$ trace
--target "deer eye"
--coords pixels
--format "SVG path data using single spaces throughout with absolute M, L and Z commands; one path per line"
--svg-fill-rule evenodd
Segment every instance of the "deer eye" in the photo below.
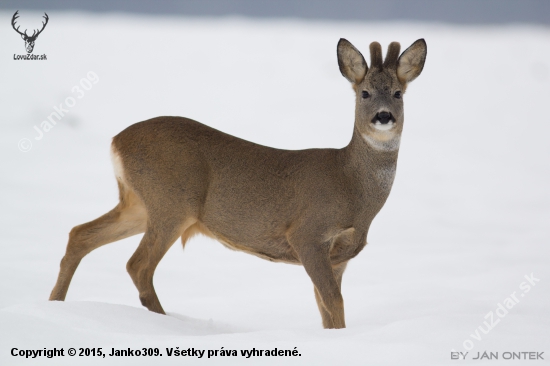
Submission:
M 362 98 L 363 98 L 365 99 L 370 97 L 370 94 L 366 91 L 362 91 Z
M 394 96 L 395 98 L 400 99 L 402 95 L 401 92 L 402 91 L 396 91 L 394 94 Z

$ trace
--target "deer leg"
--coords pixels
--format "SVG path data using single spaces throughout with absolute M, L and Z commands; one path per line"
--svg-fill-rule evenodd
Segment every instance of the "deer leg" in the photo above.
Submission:
M 146 224 L 146 213 L 142 206 L 133 205 L 128 206 L 121 202 L 115 208 L 104 215 L 90 222 L 74 227 L 70 233 L 65 255 L 62 260 L 60 266 L 60 270 L 56 284 L 51 293 L 49 300 L 64 301 L 71 281 L 78 266 L 83 257 L 95 249 L 106 244 L 144 232 Z
M 149 310 L 161 314 L 165 314 L 155 291 L 153 283 L 153 277 L 155 269 L 162 258 L 168 250 L 182 233 L 181 223 L 175 224 L 169 224 L 155 225 L 148 223 L 147 229 L 137 249 L 130 259 L 127 264 L 127 270 L 135 285 L 139 293 L 140 302 Z M 187 224 L 186 228 L 191 226 Z
M 322 301 L 320 293 L 314 285 L 315 298 L 322 318 L 324 328 L 335 328 L 330 314 L 325 307 Z M 333 267 L 334 276 L 341 290 L 341 285 L 343 274 L 347 266 L 347 262 L 344 262 Z
M 314 285 L 326 313 L 327 322 L 323 321 L 324 328 L 345 328 L 344 306 L 339 284 L 335 276 L 330 259 L 329 254 L 330 246 L 328 242 L 305 240 L 301 239 L 295 236 L 288 238 L 289 242 L 296 252 L 301 262 Z

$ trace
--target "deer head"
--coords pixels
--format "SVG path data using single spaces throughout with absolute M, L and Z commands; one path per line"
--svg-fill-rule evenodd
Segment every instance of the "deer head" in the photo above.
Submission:
M 400 138 L 403 127 L 404 114 L 402 98 L 409 82 L 419 76 L 423 68 L 427 51 L 426 42 L 420 38 L 399 56 L 400 44 L 393 41 L 388 48 L 385 60 L 382 59 L 382 50 L 378 41 L 370 44 L 371 62 L 370 69 L 362 55 L 348 40 L 341 39 L 338 44 L 337 51 L 339 67 L 342 74 L 347 80 L 351 82 L 356 94 L 355 129 L 370 146 L 377 150 L 398 150 Z
M 16 27 L 15 23 L 17 18 L 19 18 L 17 10 L 12 17 L 12 26 L 16 32 L 20 34 L 22 38 L 25 42 L 25 46 L 27 53 L 32 53 L 34 46 L 36 40 L 38 36 L 44 29 L 48 22 L 49 18 L 46 12 L 43 18 L 45 18 L 45 22 L 41 22 L 43 23 L 42 29 L 38 30 L 34 30 L 32 35 L 30 37 L 27 33 L 27 29 L 23 33 L 19 31 L 19 26 Z

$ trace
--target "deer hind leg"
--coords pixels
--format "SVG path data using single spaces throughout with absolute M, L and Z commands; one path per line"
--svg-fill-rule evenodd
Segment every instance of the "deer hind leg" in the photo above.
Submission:
M 133 192 L 125 192 L 121 187 L 121 201 L 115 208 L 104 215 L 90 222 L 74 227 L 70 233 L 65 255 L 62 260 L 60 266 L 60 270 L 56 284 L 51 293 L 49 300 L 64 301 L 74 273 L 83 257 L 98 247 L 144 232 L 146 227 L 147 215 L 145 209 Z
M 315 298 L 321 315 L 324 328 L 335 328 L 331 315 L 327 310 L 324 305 L 319 292 L 314 285 Z M 341 290 L 342 277 L 347 265 L 347 262 L 343 262 L 333 267 L 334 276 Z
M 182 224 L 182 221 L 175 221 L 171 219 L 156 223 L 151 221 L 147 224 L 147 228 L 144 236 L 135 252 L 127 263 L 127 270 L 139 293 L 140 302 L 149 310 L 161 314 L 165 314 L 156 293 L 153 283 L 153 276 L 156 268 L 162 258 L 177 239 L 182 235 L 182 243 L 188 236 L 185 232 L 194 222 L 189 222 Z

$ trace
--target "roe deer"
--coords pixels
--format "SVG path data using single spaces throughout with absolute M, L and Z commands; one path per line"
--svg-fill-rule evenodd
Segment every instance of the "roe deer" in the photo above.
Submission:
M 420 74 L 424 66 L 427 50 L 425 40 L 419 39 L 399 56 L 400 46 L 397 42 L 390 43 L 384 62 L 380 43 L 374 42 L 370 44 L 371 62 L 370 69 L 361 54 L 348 40 L 340 39 L 337 50 L 339 68 L 344 77 L 351 82 L 356 95 L 354 132 L 349 145 L 341 149 L 280 150 L 259 145 L 224 133 L 187 118 L 177 117 L 158 117 L 132 125 L 113 138 L 111 149 L 120 201 L 114 209 L 95 220 L 73 228 L 70 233 L 66 253 L 61 262 L 59 275 L 49 300 L 64 300 L 74 272 L 84 256 L 100 246 L 140 233 L 145 233 L 137 249 L 127 264 L 127 270 L 139 292 L 141 303 L 151 311 L 165 314 L 153 287 L 153 274 L 160 260 L 175 241 L 181 236 L 183 246 L 194 234 L 201 233 L 217 240 L 229 248 L 244 251 L 268 260 L 303 265 L 314 286 L 315 295 L 324 328 L 345 328 L 341 280 L 348 261 L 364 248 L 370 224 L 387 199 L 393 182 L 404 119 L 402 96 L 408 84 Z

